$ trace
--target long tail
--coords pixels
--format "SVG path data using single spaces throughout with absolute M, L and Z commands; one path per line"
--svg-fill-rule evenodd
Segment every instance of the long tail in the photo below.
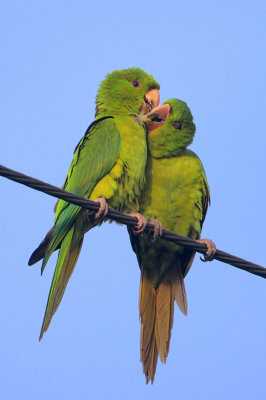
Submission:
M 153 383 L 155 375 L 158 357 L 159 355 L 162 362 L 165 363 L 169 350 L 172 326 L 173 326 L 174 306 L 174 302 L 176 301 L 181 311 L 186 315 L 187 313 L 187 303 L 185 287 L 182 273 L 179 266 L 174 267 L 167 274 L 157 288 L 154 288 L 151 276 L 150 271 L 142 267 L 141 270 L 141 276 L 139 302 L 139 311 L 141 323 L 141 340 L 140 347 L 141 361 L 143 365 L 143 369 L 146 379 L 147 384 L 150 380 Z
M 40 334 L 39 340 L 41 340 L 43 335 L 47 330 L 50 324 L 52 318 L 60 304 L 68 282 L 74 269 L 78 259 L 82 245 L 83 241 L 83 235 L 77 243 L 75 240 L 76 245 L 72 249 L 73 238 L 75 231 L 75 226 L 73 226 L 62 241 L 54 274 L 49 294 L 47 303 L 43 322 Z

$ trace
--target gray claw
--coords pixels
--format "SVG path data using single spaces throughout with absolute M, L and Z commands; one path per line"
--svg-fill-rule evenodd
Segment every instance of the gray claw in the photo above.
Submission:
M 210 239 L 201 239 L 196 241 L 206 244 L 207 248 L 207 250 L 204 256 L 204 258 L 200 257 L 201 261 L 205 262 L 213 260 L 216 252 L 216 246 L 212 240 Z

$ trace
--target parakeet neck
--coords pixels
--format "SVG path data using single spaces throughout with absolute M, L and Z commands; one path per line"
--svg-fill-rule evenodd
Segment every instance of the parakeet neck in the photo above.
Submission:
M 159 159 L 164 158 L 178 157 L 182 155 L 186 149 L 185 147 L 174 148 L 170 146 L 166 146 L 164 142 L 162 145 L 163 146 L 157 146 L 159 145 L 154 146 L 149 142 L 148 146 L 149 150 L 149 154 L 150 153 L 152 157 L 157 158 Z
M 186 147 L 192 143 L 193 138 L 193 134 L 189 131 L 182 131 L 182 133 L 178 130 L 174 130 L 166 126 L 158 129 L 148 135 L 148 147 L 152 156 L 156 158 L 173 157 L 179 156 L 185 151 Z
M 123 116 L 121 115 L 127 116 L 134 115 L 138 115 L 136 111 L 133 108 L 127 107 L 124 105 L 117 105 L 117 106 L 114 104 L 110 105 L 101 103 L 97 103 L 95 114 L 95 119 L 98 119 L 107 116 Z
M 95 118 L 97 119 L 105 116 L 132 115 L 138 115 L 138 108 L 140 108 L 139 102 L 134 99 L 130 101 L 123 96 L 117 96 L 115 92 L 111 97 L 109 92 L 106 94 L 102 87 L 100 88 L 96 99 L 96 107 Z

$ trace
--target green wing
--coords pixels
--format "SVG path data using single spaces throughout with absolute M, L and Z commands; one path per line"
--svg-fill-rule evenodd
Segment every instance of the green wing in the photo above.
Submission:
M 119 153 L 121 140 L 120 135 L 116 127 L 113 117 L 105 117 L 94 122 L 90 125 L 81 141 L 79 143 L 75 150 L 74 157 L 70 166 L 63 188 L 68 191 L 75 193 L 83 197 L 88 198 L 96 184 L 109 172 L 115 163 Z M 63 200 L 59 200 L 56 210 L 55 225 L 49 245 L 46 251 L 42 266 L 42 273 L 52 252 L 56 249 L 72 226 L 81 208 Z
M 74 153 L 74 157 L 67 175 L 63 188 L 67 190 L 78 194 L 84 197 L 89 197 L 97 182 L 109 172 L 115 163 L 119 154 L 120 144 L 120 136 L 113 119 L 108 117 L 94 122 L 88 129 L 76 148 Z M 81 208 L 61 200 L 60 200 L 56 208 L 55 226 L 51 234 L 51 238 L 43 260 L 42 271 L 53 251 L 60 246 L 58 258 L 48 298 L 44 317 L 40 335 L 40 340 L 45 332 L 48 328 L 52 318 L 60 303 L 68 282 L 76 264 L 79 255 L 83 240 L 82 225 L 82 216 L 79 212 Z
M 199 198 L 197 203 L 195 206 L 199 207 L 201 211 L 200 227 L 202 228 L 207 212 L 210 201 L 210 191 L 205 171 L 203 166 L 199 158 L 197 158 L 201 174 L 201 198 Z M 183 276 L 186 276 L 193 262 L 196 252 L 188 249 L 190 248 L 184 248 L 181 258 L 182 260 L 182 268 Z M 192 227 L 189 237 L 195 240 L 200 238 L 200 232 L 198 232 Z

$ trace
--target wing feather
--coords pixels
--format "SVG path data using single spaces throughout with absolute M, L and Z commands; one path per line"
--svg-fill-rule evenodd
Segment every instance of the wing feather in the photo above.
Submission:
M 70 166 L 67 177 L 64 184 L 64 189 L 77 194 L 88 199 L 96 184 L 110 171 L 117 160 L 120 148 L 121 140 L 119 132 L 116 127 L 113 117 L 105 117 L 94 122 L 87 130 L 84 136 L 76 148 L 73 160 Z M 50 242 L 46 250 L 42 266 L 42 272 L 48 260 L 53 251 L 58 247 L 73 224 L 81 208 L 63 200 L 59 200 L 56 208 L 55 225 Z

